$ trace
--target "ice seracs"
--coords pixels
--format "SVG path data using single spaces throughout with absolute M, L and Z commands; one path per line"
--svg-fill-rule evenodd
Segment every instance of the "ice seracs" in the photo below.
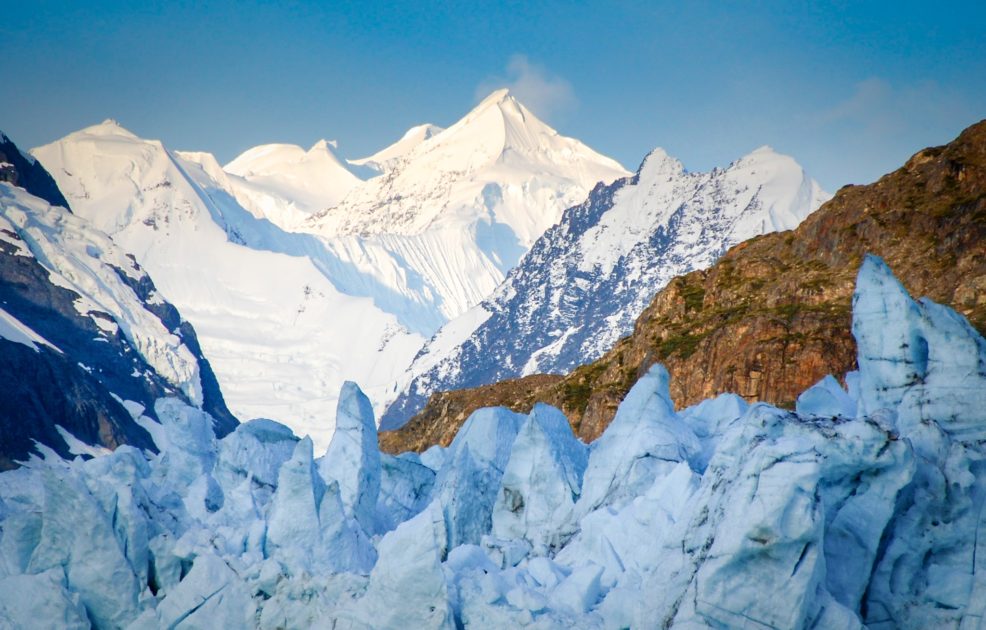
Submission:
M 701 451 L 698 438 L 690 427 L 676 416 L 668 387 L 669 375 L 662 365 L 656 365 L 635 384 L 619 407 L 613 421 L 604 433 L 591 446 L 577 510 L 577 514 L 585 514 L 605 504 L 618 506 L 646 492 L 653 484 L 655 479 L 665 475 L 681 462 L 696 462 Z
M 325 479 L 337 482 L 341 499 L 347 514 L 356 519 L 370 534 L 377 530 L 375 514 L 381 483 L 381 464 L 375 422 L 371 403 L 354 382 L 345 382 L 339 399 L 336 430 L 325 454 L 318 463 L 320 473 Z
M 859 347 L 860 379 L 859 413 L 870 414 L 880 409 L 898 409 L 900 430 L 907 436 L 933 421 L 948 433 L 971 442 L 986 439 L 986 343 L 962 316 L 952 310 L 925 299 L 914 302 L 883 261 L 871 256 L 864 260 L 853 302 L 854 313 L 853 332 Z
M 326 625 L 379 628 L 484 626 L 587 627 L 959 627 L 980 615 L 986 580 L 978 537 L 986 476 L 974 404 L 981 399 L 981 371 L 968 369 L 986 361 L 986 343 L 952 310 L 908 297 L 881 261 L 870 258 L 860 268 L 853 323 L 860 349 L 859 373 L 847 375 L 848 389 L 828 378 L 807 391 L 794 412 L 725 395 L 675 413 L 664 369 L 656 365 L 632 389 L 604 434 L 588 448 L 576 439 L 562 413 L 540 404 L 526 417 L 501 409 L 476 411 L 446 451 L 380 457 L 379 487 L 357 473 L 345 484 L 324 477 L 313 459 L 312 444 L 269 421 L 255 421 L 216 441 L 200 411 L 174 400 L 159 403 L 165 423 L 160 455 L 125 447 L 95 459 L 65 461 L 50 452 L 0 477 L 0 623 L 16 626 L 34 622 L 144 627 L 243 625 L 265 628 Z M 328 451 L 363 470 L 377 444 L 358 435 L 371 422 L 368 405 L 355 385 L 348 385 L 341 402 L 347 422 Z M 922 372 L 905 340 L 919 334 L 927 342 L 928 370 Z M 379 534 L 368 537 L 348 501 L 381 525 Z M 357 488 L 377 497 L 373 505 L 345 499 Z M 252 459 L 258 474 L 243 471 Z
M 497 501 L 503 477 L 516 439 L 525 417 L 502 408 L 479 409 L 469 417 L 445 453 L 445 462 L 435 480 L 432 495 L 441 505 L 448 533 L 450 548 L 466 543 L 479 544 L 483 536 L 491 531 L 494 506 Z
M 581 490 L 587 457 L 587 448 L 574 435 L 564 415 L 556 409 L 539 403 L 520 427 L 504 471 L 492 516 L 492 535 L 502 539 L 518 539 L 530 544 L 537 554 L 543 554 L 561 545 L 569 533 L 565 526 L 570 519 Z

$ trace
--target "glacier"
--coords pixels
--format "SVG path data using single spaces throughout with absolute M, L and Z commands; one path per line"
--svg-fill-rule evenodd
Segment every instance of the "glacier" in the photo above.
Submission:
M 19 469 L 0 473 L 0 626 L 65 627 L 454 628 L 458 627 L 699 628 L 979 628 L 986 603 L 986 545 L 978 538 L 986 512 L 986 342 L 958 313 L 926 300 L 913 301 L 882 260 L 867 256 L 860 268 L 852 306 L 859 371 L 818 382 L 789 411 L 727 394 L 678 411 L 668 393 L 668 372 L 657 364 L 635 384 L 602 437 L 587 446 L 574 437 L 561 411 L 539 404 L 526 416 L 498 408 L 474 412 L 449 447 L 394 456 L 378 453 L 370 404 L 355 384 L 345 384 L 339 399 L 340 427 L 326 451 L 317 457 L 311 441 L 270 420 L 254 420 L 217 440 L 207 414 L 176 399 L 161 399 L 154 408 L 162 423 L 155 454 L 124 445 L 104 455 L 66 460 L 43 448 Z

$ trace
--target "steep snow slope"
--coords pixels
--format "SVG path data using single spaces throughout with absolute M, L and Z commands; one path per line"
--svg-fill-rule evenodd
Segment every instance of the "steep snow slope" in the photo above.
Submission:
M 399 161 L 403 157 L 418 145 L 444 130 L 440 127 L 427 123 L 410 128 L 397 142 L 365 158 L 347 160 L 352 165 L 368 167 L 380 173 L 384 173 L 393 169 Z
M 560 218 L 563 209 L 582 200 L 597 182 L 613 180 L 627 174 L 619 164 L 600 155 L 574 139 L 563 137 L 532 115 L 504 89 L 491 94 L 463 119 L 410 149 L 391 170 L 354 188 L 339 205 L 314 215 L 307 225 L 320 235 L 403 236 L 403 240 L 386 244 L 412 259 L 427 258 L 427 274 L 438 274 L 438 286 L 471 286 L 471 290 L 443 310 L 454 317 L 476 303 L 475 297 L 488 295 L 540 235 Z
M 336 144 L 322 139 L 307 151 L 297 145 L 283 144 L 260 145 L 245 152 L 224 166 L 235 197 L 240 204 L 259 218 L 265 218 L 285 229 L 293 229 L 314 213 L 334 206 L 360 181 L 335 154 Z
M 248 248 L 236 241 L 234 228 L 250 219 L 253 226 L 273 234 L 284 234 L 269 222 L 256 220 L 229 197 L 225 206 L 218 205 L 189 175 L 190 165 L 173 156 L 159 142 L 142 140 L 111 121 L 85 129 L 33 152 L 51 172 L 78 213 L 109 233 L 152 274 L 159 288 L 197 328 L 204 351 L 212 363 L 231 409 L 241 418 L 274 417 L 290 423 L 301 433 L 310 433 L 320 449 L 332 433 L 336 391 L 345 378 L 363 378 L 371 393 L 389 384 L 421 344 L 421 337 L 408 332 L 393 315 L 381 311 L 370 299 L 342 293 L 310 258 Z M 223 218 L 234 210 L 239 213 L 231 224 Z
M 35 460 L 25 469 L 0 474 L 0 624 L 15 627 L 238 627 L 455 628 L 459 627 L 616 628 L 960 628 L 977 626 L 986 600 L 986 572 L 979 538 L 985 509 L 986 342 L 958 313 L 925 300 L 913 301 L 880 259 L 867 258 L 860 269 L 854 301 L 853 330 L 859 349 L 859 371 L 846 374 L 847 390 L 830 376 L 802 394 L 793 412 L 724 395 L 675 413 L 666 370 L 657 364 L 631 389 L 606 432 L 589 446 L 579 442 L 559 411 L 540 404 L 526 417 L 498 408 L 474 412 L 448 448 L 394 457 L 379 453 L 369 401 L 349 383 L 340 397 L 340 426 L 325 457 L 314 459 L 311 442 L 270 421 L 250 421 L 219 441 L 212 435 L 208 416 L 172 400 L 159 400 L 161 455 L 149 456 L 127 447 L 89 461 Z
M 598 181 L 610 181 L 627 173 L 617 163 L 598 154 L 576 140 L 562 136 L 535 117 L 504 89 L 491 94 L 463 119 L 405 153 L 400 167 L 355 189 L 338 206 L 315 215 L 309 223 L 323 235 L 388 233 L 415 234 L 431 229 L 483 220 L 508 231 L 499 236 L 525 248 L 560 217 L 562 210 L 580 200 Z M 510 258 L 501 258 L 502 265 L 512 266 Z
M 383 428 L 396 428 L 417 412 L 433 392 L 476 386 L 526 374 L 566 372 L 601 355 L 627 333 L 656 292 L 675 276 L 711 265 L 727 248 L 759 234 L 791 229 L 829 198 L 793 159 L 763 147 L 724 168 L 707 173 L 687 173 L 680 162 L 658 149 L 646 157 L 635 176 L 595 189 L 587 201 L 567 211 L 558 225 L 548 230 L 490 298 L 444 328 L 422 350 L 404 378 L 411 381 L 382 419 Z
M 132 411 L 150 408 L 159 396 L 171 395 L 208 411 L 216 417 L 215 431 L 223 436 L 237 425 L 227 410 L 211 367 L 201 354 L 194 329 L 160 296 L 148 275 L 107 236 L 84 219 L 10 184 L 0 182 L 0 382 L 4 383 L 0 406 L 0 469 L 26 459 L 36 442 L 66 456 L 71 452 L 86 452 L 92 447 L 114 447 L 123 443 L 152 447 L 150 435 L 130 417 Z M 62 198 L 50 177 L 39 164 L 31 162 L 32 178 L 16 177 L 17 181 L 47 182 L 43 189 L 49 197 Z M 18 150 L 8 140 L 6 149 Z

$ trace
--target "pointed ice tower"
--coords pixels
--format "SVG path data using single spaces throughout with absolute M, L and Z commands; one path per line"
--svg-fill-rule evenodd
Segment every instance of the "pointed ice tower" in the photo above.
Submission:
M 538 403 L 520 429 L 510 454 L 492 516 L 492 534 L 501 539 L 521 539 L 530 543 L 537 553 L 544 554 L 549 548 L 558 546 L 571 532 L 561 531 L 564 525 L 571 522 L 575 504 L 579 497 L 587 461 L 587 448 L 573 433 L 565 416 L 556 408 Z
M 627 501 L 644 493 L 658 477 L 666 475 L 680 463 L 695 458 L 701 450 L 697 436 L 675 413 L 669 390 L 669 374 L 662 365 L 656 364 L 633 387 L 620 405 L 613 421 L 602 435 L 592 444 L 576 514 L 581 516 L 605 504 L 614 504 L 618 507 Z
M 377 530 L 376 507 L 380 490 L 381 464 L 377 433 L 372 406 L 367 398 L 355 383 L 348 381 L 343 386 L 337 409 L 335 432 L 325 454 L 318 462 L 319 472 L 326 483 L 337 482 L 345 513 L 356 520 L 370 535 Z
M 868 255 L 860 268 L 853 300 L 853 332 L 858 346 L 860 414 L 871 414 L 881 409 L 895 410 L 898 415 L 898 426 L 904 436 L 920 430 L 922 423 L 935 422 L 955 438 L 970 443 L 986 440 L 986 342 L 964 318 L 953 310 L 923 298 L 915 303 L 881 258 Z

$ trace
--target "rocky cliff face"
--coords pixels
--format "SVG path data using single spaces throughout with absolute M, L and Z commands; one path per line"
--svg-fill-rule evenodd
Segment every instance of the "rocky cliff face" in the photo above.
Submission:
M 559 381 L 522 380 L 487 389 L 509 395 L 485 397 L 472 390 L 435 395 L 423 412 L 382 443 L 397 450 L 449 442 L 456 428 L 441 407 L 456 409 L 456 418 L 484 405 L 501 404 L 523 412 L 534 399 L 551 403 L 564 409 L 580 437 L 588 441 L 600 435 L 633 382 L 652 364 L 660 361 L 670 370 L 672 398 L 683 407 L 722 392 L 736 392 L 745 398 L 792 406 L 797 394 L 828 374 L 840 375 L 855 367 L 856 348 L 850 333 L 853 278 L 866 252 L 885 258 L 910 292 L 954 307 L 982 333 L 986 326 L 986 120 L 969 128 L 950 144 L 918 151 L 903 167 L 867 186 L 846 186 L 795 230 L 758 237 L 734 247 L 710 269 L 680 276 L 663 289 L 638 319 L 633 332 L 597 361 L 578 368 Z M 468 407 L 454 401 L 469 400 Z
M 0 182 L 6 182 L 25 189 L 33 195 L 43 199 L 54 205 L 70 209 L 68 204 L 51 175 L 31 156 L 22 152 L 6 135 L 0 132 Z
M 149 423 L 157 420 L 153 405 L 158 398 L 174 397 L 210 413 L 217 433 L 225 435 L 239 424 L 227 408 L 210 365 L 201 352 L 194 329 L 157 292 L 151 278 L 107 236 L 65 208 L 9 182 L 0 182 L 0 384 L 0 470 L 16 467 L 42 445 L 65 457 L 115 448 L 123 444 L 153 450 L 156 446 L 147 430 L 133 416 L 139 408 Z M 30 163 L 33 180 L 22 177 L 10 181 L 34 183 L 33 191 L 46 192 L 35 183 L 52 180 L 38 163 Z M 12 143 L 4 140 L 21 159 L 20 176 L 27 161 Z M 46 195 L 51 198 L 62 198 L 56 187 Z

